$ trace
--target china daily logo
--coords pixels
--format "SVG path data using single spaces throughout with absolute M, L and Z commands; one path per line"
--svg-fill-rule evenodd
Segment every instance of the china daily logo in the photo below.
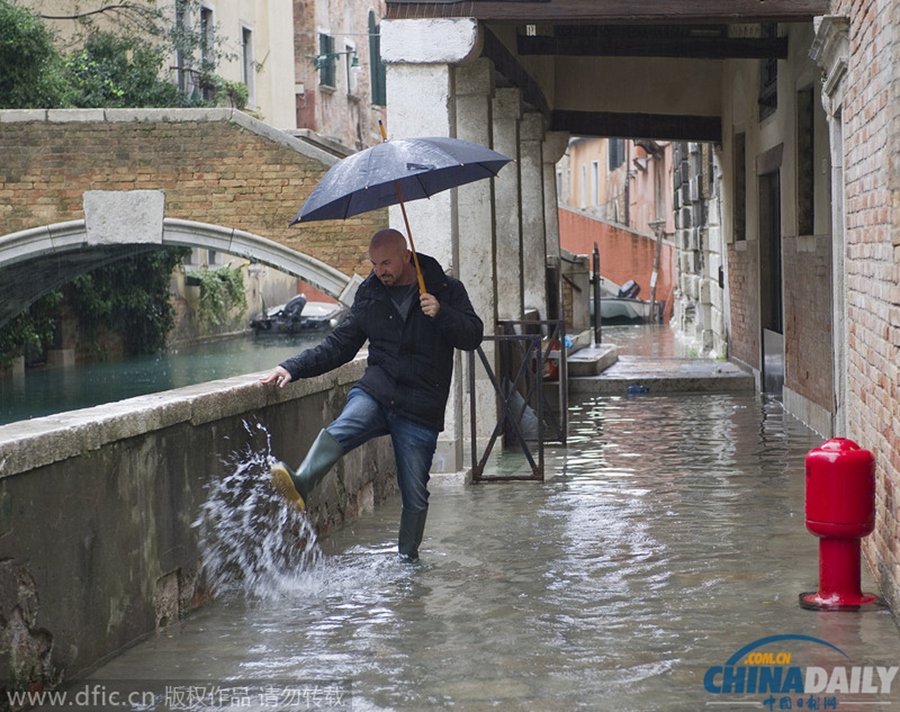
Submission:
M 704 676 L 704 688 L 713 695 L 741 695 L 745 696 L 764 695 L 759 702 L 765 709 L 837 709 L 839 702 L 858 703 L 873 696 L 886 696 L 890 694 L 900 666 L 856 665 L 842 650 L 828 642 L 812 637 L 800 635 L 779 635 L 760 639 L 736 651 L 724 664 L 708 668 Z M 796 654 L 777 648 L 790 641 L 799 641 L 825 647 L 834 653 L 827 656 L 837 661 L 833 664 L 801 664 Z M 710 701 L 707 705 L 733 704 L 733 699 L 728 702 Z

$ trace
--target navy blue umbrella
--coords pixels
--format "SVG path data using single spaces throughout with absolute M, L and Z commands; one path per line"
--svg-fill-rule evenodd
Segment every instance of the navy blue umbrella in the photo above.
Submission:
M 425 292 L 403 202 L 425 198 L 442 191 L 493 176 L 512 159 L 483 146 L 453 138 L 432 137 L 390 140 L 349 156 L 329 169 L 290 224 L 330 219 L 342 219 L 376 209 L 399 204 L 403 210 L 403 215 L 419 278 L 420 290 Z

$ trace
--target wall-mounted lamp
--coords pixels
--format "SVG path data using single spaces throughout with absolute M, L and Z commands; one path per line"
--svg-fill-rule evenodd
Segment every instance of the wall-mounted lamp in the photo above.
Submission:
M 328 53 L 318 55 L 312 58 L 314 62 L 316 69 L 320 70 L 328 66 L 331 61 L 335 58 L 344 55 L 351 55 L 351 59 L 350 66 L 353 68 L 359 68 L 359 61 L 358 56 L 355 50 L 347 50 L 347 51 Z

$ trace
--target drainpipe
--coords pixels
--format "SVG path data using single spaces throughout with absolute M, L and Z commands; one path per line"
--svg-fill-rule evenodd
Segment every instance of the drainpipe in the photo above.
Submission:
M 625 162 L 626 170 L 624 192 L 624 222 L 625 226 L 630 228 L 630 189 L 631 167 L 631 141 L 626 139 L 625 144 L 626 155 Z
M 665 231 L 665 220 L 658 220 L 650 223 L 650 227 L 655 231 L 657 241 L 656 245 L 653 269 L 651 277 L 651 320 L 656 321 L 662 321 L 662 313 L 658 313 L 658 306 L 656 298 L 657 287 L 661 258 L 661 250 L 663 238 Z

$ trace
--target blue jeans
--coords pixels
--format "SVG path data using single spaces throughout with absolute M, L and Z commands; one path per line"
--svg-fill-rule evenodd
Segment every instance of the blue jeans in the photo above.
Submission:
M 427 486 L 430 477 L 429 473 L 437 443 L 438 431 L 399 415 L 381 404 L 360 387 L 353 387 L 349 392 L 347 402 L 340 416 L 326 428 L 344 449 L 345 454 L 373 438 L 390 434 L 393 446 L 397 469 L 397 476 L 403 508 L 415 512 L 427 509 L 429 493 Z

